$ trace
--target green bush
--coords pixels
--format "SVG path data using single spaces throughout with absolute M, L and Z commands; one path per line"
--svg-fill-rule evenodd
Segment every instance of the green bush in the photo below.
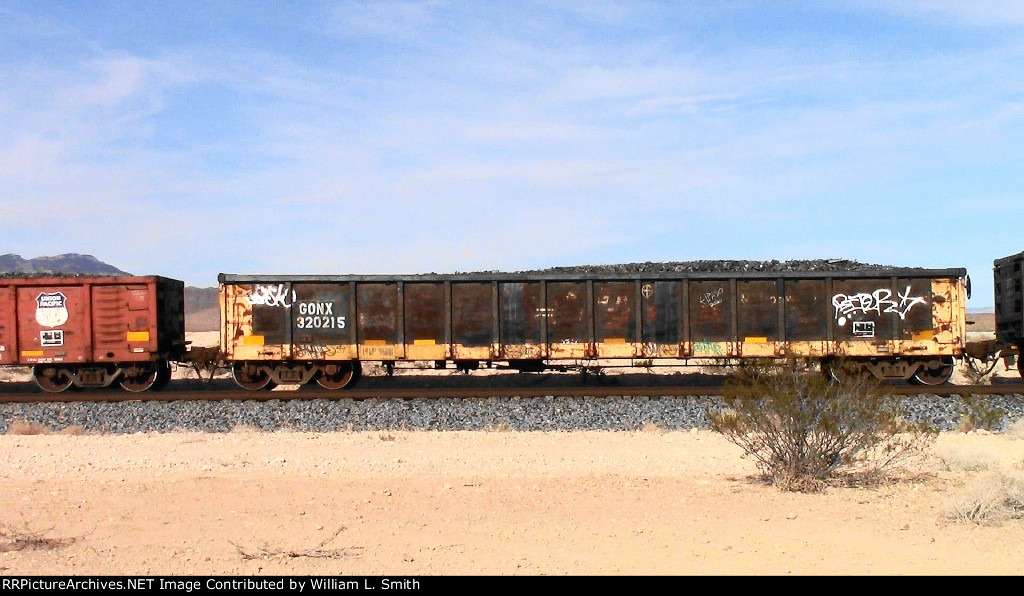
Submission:
M 741 367 L 725 382 L 724 393 L 727 409 L 708 412 L 712 429 L 722 434 L 755 460 L 765 479 L 785 490 L 816 491 L 833 479 L 868 480 L 877 478 L 886 468 L 910 456 L 918 454 L 931 444 L 936 434 L 934 429 L 905 421 L 896 396 L 872 379 L 854 379 L 838 384 L 830 383 L 824 374 L 809 364 L 790 359 L 783 364 L 765 361 Z

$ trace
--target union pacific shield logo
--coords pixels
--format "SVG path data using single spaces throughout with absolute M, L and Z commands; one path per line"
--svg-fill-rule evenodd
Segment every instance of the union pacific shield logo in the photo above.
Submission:
M 36 299 L 37 304 L 36 319 L 40 325 L 48 327 L 56 327 L 62 325 L 67 322 L 69 315 L 66 305 L 66 297 L 61 292 L 45 293 L 39 293 Z

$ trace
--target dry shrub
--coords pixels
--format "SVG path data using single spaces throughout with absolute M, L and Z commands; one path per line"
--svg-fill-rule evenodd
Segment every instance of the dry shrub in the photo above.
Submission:
M 329 536 L 314 547 L 309 549 L 289 549 L 265 546 L 257 547 L 244 547 L 229 540 L 228 542 L 234 546 L 241 557 L 246 560 L 261 559 L 288 559 L 301 558 L 324 559 L 339 559 L 359 557 L 363 547 L 325 548 L 331 543 L 345 530 L 345 526 L 340 526 Z
M 1009 438 L 1016 439 L 1024 439 L 1024 417 L 1008 425 L 1005 431 L 1005 435 Z
M 38 531 L 29 529 L 26 523 L 25 528 L 17 529 L 5 524 L 0 524 L 0 553 L 31 550 L 53 550 L 65 547 L 79 539 L 75 537 L 54 537 L 48 536 L 54 528 Z
M 500 421 L 490 423 L 485 426 L 484 431 L 487 432 L 491 432 L 504 433 L 511 432 L 512 428 L 507 421 L 503 420 L 498 420 Z
M 961 432 L 967 432 L 979 429 L 993 431 L 999 427 L 1005 416 L 1005 411 L 999 408 L 993 407 L 989 404 L 988 396 L 980 395 L 963 394 L 959 396 L 963 402 L 959 409 L 961 414 L 957 429 Z
M 43 435 L 51 433 L 51 429 L 47 426 L 41 423 L 17 419 L 12 421 L 8 429 L 7 434 L 12 435 Z
M 832 385 L 819 370 L 808 364 L 791 359 L 781 365 L 768 360 L 740 367 L 725 382 L 723 395 L 730 408 L 708 413 L 712 429 L 722 434 L 754 459 L 764 478 L 782 490 L 811 491 L 822 489 L 829 481 L 841 480 L 861 482 L 878 479 L 886 469 L 911 456 L 922 454 L 938 434 L 934 429 L 905 421 L 896 396 L 872 379 L 855 379 Z
M 89 433 L 81 426 L 77 425 L 70 425 L 58 431 L 55 433 L 59 435 L 72 436 L 83 436 Z
M 667 432 L 667 430 L 664 426 L 657 422 L 651 421 L 647 421 L 641 426 L 641 431 L 645 433 L 660 434 Z
M 997 469 L 1001 462 L 996 455 L 986 451 L 955 446 L 946 446 L 940 449 L 936 449 L 936 456 L 948 471 L 976 472 Z
M 962 494 L 954 498 L 950 504 L 946 514 L 947 519 L 960 523 L 972 523 L 982 525 L 998 525 L 1010 522 L 1019 522 L 1024 520 L 1024 476 L 1005 470 L 995 470 L 981 476 Z

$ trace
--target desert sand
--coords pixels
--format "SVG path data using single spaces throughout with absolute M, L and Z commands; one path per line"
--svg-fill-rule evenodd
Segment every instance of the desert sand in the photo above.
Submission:
M 436 575 L 923 574 L 983 575 L 1024 573 L 1024 527 L 1018 520 L 999 524 L 961 523 L 949 518 L 955 501 L 968 499 L 973 486 L 999 470 L 1010 476 L 1022 474 L 1024 442 L 1018 429 L 1004 434 L 944 432 L 927 455 L 875 487 L 835 487 L 813 494 L 783 492 L 759 481 L 753 463 L 722 437 L 705 430 L 565 433 L 469 432 L 267 433 L 244 429 L 218 434 L 180 433 L 123 435 L 0 435 L 0 574 L 260 575 L 273 574 L 424 576 Z

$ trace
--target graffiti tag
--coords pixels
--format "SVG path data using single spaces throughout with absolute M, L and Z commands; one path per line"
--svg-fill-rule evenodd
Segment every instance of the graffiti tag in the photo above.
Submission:
M 700 304 L 713 307 L 723 303 L 722 296 L 724 292 L 724 287 L 722 287 L 717 290 L 703 294 L 700 298 Z
M 724 355 L 724 348 L 720 343 L 705 340 L 694 342 L 693 347 L 693 353 L 708 353 L 716 355 Z
M 833 296 L 832 303 L 835 308 L 835 315 L 838 325 L 844 326 L 848 320 L 848 316 L 856 314 L 868 314 L 873 313 L 877 315 L 892 313 L 897 313 L 902 320 L 916 304 L 925 304 L 925 298 L 918 296 L 910 296 L 910 286 L 907 286 L 904 292 L 897 293 L 897 297 L 893 299 L 891 290 L 883 288 L 878 289 L 871 293 L 860 293 L 849 295 L 840 293 Z
M 284 283 L 275 285 L 256 285 L 251 295 L 245 297 L 250 305 L 276 306 L 279 307 L 290 308 L 296 299 L 296 295 L 295 291 L 288 292 L 285 288 Z

